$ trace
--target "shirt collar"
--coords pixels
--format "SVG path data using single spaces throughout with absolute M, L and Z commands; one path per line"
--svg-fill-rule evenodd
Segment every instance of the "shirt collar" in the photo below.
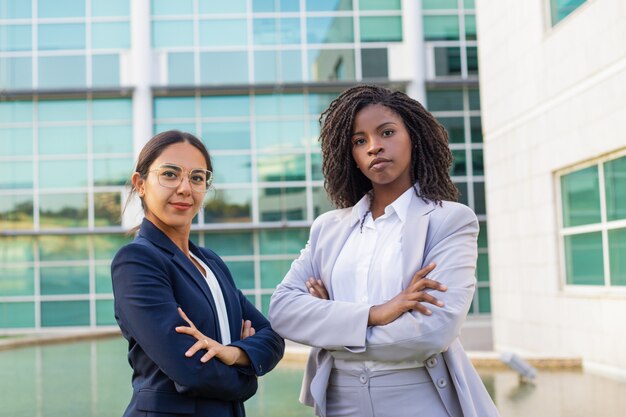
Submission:
M 415 192 L 413 187 L 412 186 L 388 206 L 385 209 L 385 214 L 388 214 L 392 211 L 397 214 L 402 223 L 406 221 L 408 211 Z M 365 194 L 352 208 L 351 220 L 352 224 L 361 222 L 365 215 L 370 209 L 370 203 L 369 194 Z

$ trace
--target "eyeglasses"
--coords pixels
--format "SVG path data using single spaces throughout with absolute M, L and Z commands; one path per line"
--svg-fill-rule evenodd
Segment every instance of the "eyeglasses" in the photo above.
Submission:
M 190 187 L 193 192 L 201 193 L 205 193 L 212 183 L 213 175 L 211 171 L 197 168 L 187 171 L 177 165 L 171 164 L 164 164 L 148 172 L 157 172 L 157 178 L 160 185 L 167 188 L 177 188 L 182 183 L 185 172 L 189 180 Z

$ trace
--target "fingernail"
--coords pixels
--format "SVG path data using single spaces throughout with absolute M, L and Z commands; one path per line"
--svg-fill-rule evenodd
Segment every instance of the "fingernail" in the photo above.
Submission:
M 445 290 L 443 291 L 447 290 L 448 287 L 445 285 L 441 285 L 441 290 Z
M 429 315 L 433 314 L 432 313 L 430 310 L 426 310 L 426 314 Z
M 192 354 L 191 351 L 187 351 L 185 354 L 185 356 L 189 357 L 193 355 Z
M 202 357 L 201 360 L 202 363 L 206 363 L 208 360 L 206 358 Z
M 436 304 L 440 307 L 444 306 L 444 303 L 440 301 L 439 300 Z

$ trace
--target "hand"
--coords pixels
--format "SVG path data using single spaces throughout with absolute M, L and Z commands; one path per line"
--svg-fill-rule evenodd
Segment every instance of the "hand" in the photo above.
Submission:
M 234 346 L 225 346 L 206 336 L 198 330 L 194 324 L 179 306 L 178 311 L 180 315 L 189 325 L 189 327 L 183 326 L 176 327 L 175 330 L 178 333 L 187 334 L 196 338 L 197 340 L 187 351 L 185 354 L 186 357 L 191 357 L 196 354 L 199 350 L 206 349 L 207 353 L 202 356 L 201 362 L 205 363 L 215 357 L 227 365 L 231 365 L 246 366 L 250 364 L 249 358 L 245 352 L 239 348 Z M 242 332 L 243 335 L 243 327 Z
M 255 329 L 253 328 L 250 320 L 242 320 L 242 328 L 241 333 L 240 340 L 243 340 L 254 335 L 255 333 Z
M 384 325 L 392 322 L 405 312 L 415 310 L 426 315 L 431 315 L 432 313 L 422 302 L 429 303 L 442 308 L 445 304 L 424 290 L 431 289 L 443 292 L 447 290 L 446 286 L 436 281 L 426 278 L 426 275 L 432 271 L 436 266 L 433 262 L 415 273 L 409 285 L 396 296 L 384 304 L 374 306 L 370 309 L 368 321 L 368 325 L 372 326 L 379 325 Z
M 320 299 L 329 300 L 329 296 L 327 291 L 321 279 L 317 279 L 310 277 L 305 283 L 308 290 L 311 295 Z

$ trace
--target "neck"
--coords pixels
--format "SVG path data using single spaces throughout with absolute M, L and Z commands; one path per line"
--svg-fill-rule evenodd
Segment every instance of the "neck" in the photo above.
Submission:
M 191 224 L 178 227 L 172 226 L 164 223 L 155 216 L 148 213 L 144 216 L 149 220 L 167 236 L 188 258 L 189 256 L 189 239 Z
M 383 214 L 386 207 L 392 203 L 412 186 L 411 184 L 398 187 L 394 187 L 386 185 L 384 186 L 378 186 L 374 185 L 372 191 L 372 195 L 370 203 L 370 210 L 374 219 L 375 219 Z

